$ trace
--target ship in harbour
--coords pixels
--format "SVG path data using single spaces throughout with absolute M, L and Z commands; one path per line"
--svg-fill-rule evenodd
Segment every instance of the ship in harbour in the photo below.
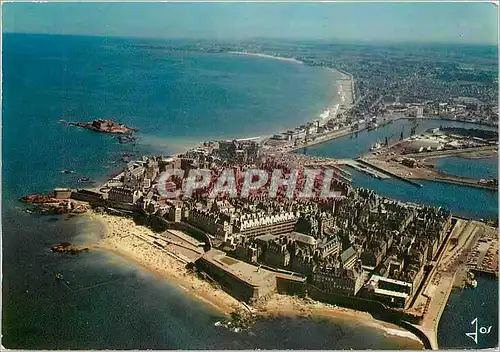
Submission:
M 381 148 L 382 147 L 381 143 L 378 142 L 373 145 L 372 146 L 370 149 L 370 151 L 375 151 Z

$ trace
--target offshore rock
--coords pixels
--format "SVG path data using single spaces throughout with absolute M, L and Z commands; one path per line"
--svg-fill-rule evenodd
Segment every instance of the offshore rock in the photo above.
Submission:
M 62 253 L 69 253 L 73 255 L 77 254 L 81 252 L 85 252 L 89 250 L 89 248 L 76 246 L 69 243 L 64 242 L 62 243 L 52 246 L 50 250 L 53 252 Z
M 103 133 L 116 134 L 123 134 L 128 135 L 138 131 L 137 129 L 126 126 L 110 119 L 98 119 L 91 122 L 85 123 L 82 122 L 70 123 L 70 125 L 76 126 L 88 129 L 94 131 Z

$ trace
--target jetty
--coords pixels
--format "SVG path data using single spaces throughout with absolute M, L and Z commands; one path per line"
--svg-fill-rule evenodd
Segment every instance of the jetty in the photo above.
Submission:
M 382 168 L 369 161 L 365 159 L 360 158 L 356 160 L 359 162 L 359 163 L 378 171 L 383 174 L 398 179 L 402 181 L 410 184 L 417 187 L 422 187 L 422 184 L 416 182 L 406 177 L 404 177 L 398 174 L 387 169 Z
M 340 159 L 338 160 L 337 161 L 338 165 L 344 165 L 352 168 L 356 170 L 357 171 L 362 172 L 368 175 L 378 179 L 388 179 L 391 177 L 390 176 L 383 172 L 363 163 L 363 161 L 359 159 Z
M 364 164 L 364 163 L 357 159 L 339 159 L 319 157 L 303 155 L 299 155 L 299 157 L 297 158 L 304 167 L 335 167 L 346 166 L 373 177 L 379 179 L 388 179 L 391 177 L 383 172 Z

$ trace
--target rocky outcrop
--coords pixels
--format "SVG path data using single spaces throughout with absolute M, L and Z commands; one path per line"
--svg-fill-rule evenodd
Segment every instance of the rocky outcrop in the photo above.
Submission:
M 20 200 L 25 203 L 33 205 L 31 211 L 33 211 L 44 214 L 79 214 L 87 212 L 89 208 L 86 204 L 72 200 L 68 199 L 59 199 L 49 196 L 35 194 L 23 197 Z
M 80 127 L 88 129 L 94 131 L 104 133 L 129 135 L 133 133 L 138 131 L 137 129 L 129 127 L 114 121 L 110 119 L 98 119 L 91 122 L 86 123 L 80 122 L 72 123 L 68 123 L 71 125 Z
M 53 252 L 62 253 L 69 253 L 73 255 L 77 254 L 81 252 L 85 252 L 89 250 L 89 248 L 85 247 L 81 247 L 64 242 L 64 243 L 57 244 L 53 246 L 49 249 Z

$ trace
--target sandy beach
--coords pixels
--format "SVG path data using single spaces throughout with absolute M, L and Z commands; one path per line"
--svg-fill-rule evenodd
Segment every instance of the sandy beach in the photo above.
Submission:
M 224 291 L 201 279 L 186 269 L 186 264 L 172 254 L 153 245 L 148 238 L 156 233 L 146 227 L 137 225 L 130 219 L 117 216 L 92 212 L 87 215 L 91 220 L 101 222 L 105 229 L 105 237 L 90 247 L 104 250 L 120 256 L 157 275 L 177 285 L 222 314 L 228 315 L 236 309 L 247 309 L 244 305 Z M 409 332 L 394 325 L 376 320 L 368 313 L 335 306 L 315 301 L 310 299 L 284 295 L 276 293 L 251 309 L 254 313 L 262 317 L 295 316 L 339 319 L 347 319 L 357 323 L 381 329 L 388 335 L 394 335 L 419 341 L 417 337 Z
M 354 81 L 353 76 L 342 71 L 338 70 L 334 68 L 326 68 L 333 72 L 338 73 L 342 76 L 338 93 L 341 99 L 340 104 L 348 107 L 354 103 Z M 227 53 L 238 55 L 252 56 L 271 59 L 291 62 L 299 64 L 303 64 L 305 63 L 294 58 L 289 58 L 277 56 L 261 53 L 243 52 L 237 51 L 230 51 Z
M 223 314 L 229 314 L 235 309 L 242 306 L 238 301 L 225 292 L 214 287 L 209 283 L 199 278 L 191 273 L 185 268 L 186 264 L 147 241 L 147 237 L 155 233 L 144 226 L 137 226 L 131 219 L 104 214 L 91 213 L 89 218 L 102 222 L 106 229 L 106 237 L 97 243 L 94 247 L 100 248 L 121 256 L 158 275 L 178 285 Z
M 351 105 L 354 104 L 354 80 L 353 76 L 342 71 L 333 68 L 323 67 L 328 70 L 337 74 L 340 74 L 342 78 L 339 81 L 339 88 L 336 93 L 340 96 L 340 100 L 335 96 L 333 100 L 337 103 L 337 102 L 345 108 L 350 108 Z M 304 64 L 304 62 L 293 58 L 289 58 L 277 56 L 261 53 L 257 53 L 234 51 L 228 51 L 229 54 L 241 55 L 258 57 L 271 59 L 283 61 L 291 62 L 299 64 Z M 331 118 L 330 113 L 339 110 L 334 107 L 335 106 L 331 106 L 321 114 L 319 118 Z
M 338 93 L 341 99 L 340 104 L 347 108 L 354 104 L 355 97 L 354 96 L 354 79 L 352 75 L 346 73 L 336 69 L 332 68 L 327 68 L 331 71 L 339 74 L 343 77 L 339 81 L 339 89 Z
M 417 336 L 410 332 L 393 324 L 377 320 L 369 313 L 350 309 L 315 301 L 311 299 L 279 294 L 274 294 L 272 297 L 256 306 L 259 315 L 266 317 L 291 316 L 295 316 L 331 319 L 333 322 L 341 320 L 346 320 L 383 330 L 385 334 L 409 339 L 417 341 L 421 344 L 420 340 Z

